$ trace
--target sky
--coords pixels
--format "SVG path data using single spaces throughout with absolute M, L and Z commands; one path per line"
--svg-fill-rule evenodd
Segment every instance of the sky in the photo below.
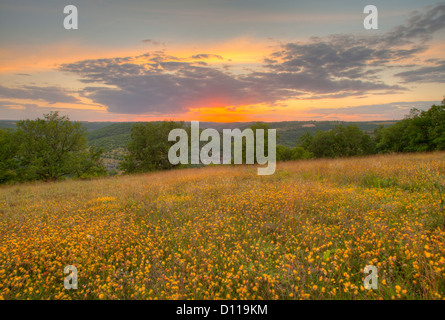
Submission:
M 190 120 L 224 122 L 252 121 L 329 120 L 360 121 L 402 119 L 411 108 L 426 109 L 441 102 L 445 94 L 445 2 L 432 1 L 396 0 L 321 0 L 307 1 L 291 0 L 163 0 L 143 1 L 91 0 L 87 1 L 65 0 L 0 0 L 0 120 L 34 119 L 52 111 L 57 111 L 73 120 L 92 121 L 121 121 Z M 78 13 L 78 29 L 64 29 L 64 8 L 67 4 L 76 6 Z M 368 14 L 363 12 L 367 5 L 374 5 L 378 11 L 378 29 L 366 30 L 363 23 Z

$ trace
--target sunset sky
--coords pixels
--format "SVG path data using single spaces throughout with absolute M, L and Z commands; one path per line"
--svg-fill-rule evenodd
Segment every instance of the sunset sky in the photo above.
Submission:
M 222 122 L 245 121 L 330 120 L 384 120 L 401 119 L 414 107 L 425 109 L 442 100 L 445 93 L 445 2 L 409 0 L 398 1 L 324 0 L 307 1 L 291 0 L 186 0 L 120 1 L 0 0 L 0 119 L 23 119 L 40 117 L 53 109 L 69 115 L 72 120 L 95 121 L 197 120 Z M 365 5 L 374 4 L 378 10 L 378 30 L 366 30 L 363 25 Z M 65 5 L 75 5 L 78 10 L 78 30 L 66 30 L 63 25 Z

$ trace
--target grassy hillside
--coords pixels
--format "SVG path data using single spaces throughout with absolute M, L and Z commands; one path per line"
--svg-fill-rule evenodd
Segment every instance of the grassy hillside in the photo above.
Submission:
M 111 151 L 118 148 L 125 148 L 130 140 L 131 127 L 136 123 L 128 122 L 126 123 L 115 123 L 99 129 L 89 132 L 88 136 L 88 140 L 90 145 L 103 148 L 107 151 Z
M 127 134 L 131 133 L 131 127 L 137 123 L 129 122 L 125 122 L 121 123 L 114 123 L 98 129 L 90 132 L 89 133 L 88 137 L 90 141 L 91 141 L 117 135 Z
M 352 159 L 320 160 L 279 163 L 275 175 L 258 177 L 255 166 L 217 166 L 93 180 L 0 187 L 0 298 L 9 299 L 244 299 L 445 299 L 445 243 L 443 196 L 438 190 L 445 185 L 445 152 L 429 154 L 386 155 Z M 79 286 L 78 290 L 65 290 L 63 268 L 68 265 L 77 266 Z M 370 290 L 364 288 L 364 267 L 371 264 L 378 268 L 378 289 Z

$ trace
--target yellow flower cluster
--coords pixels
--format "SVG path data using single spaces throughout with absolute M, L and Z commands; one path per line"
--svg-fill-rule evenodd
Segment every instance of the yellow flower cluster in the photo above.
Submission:
M 279 163 L 275 175 L 258 177 L 255 166 L 216 166 L 85 181 L 65 181 L 53 184 L 32 184 L 19 186 L 5 186 L 0 189 L 0 299 L 445 299 L 445 248 L 444 213 L 440 207 L 443 195 L 436 187 L 445 183 L 445 153 L 390 155 L 338 160 L 313 160 Z M 378 289 L 364 289 L 364 267 L 372 264 L 378 268 Z M 64 288 L 64 269 L 68 264 L 77 267 L 78 288 L 69 290 Z

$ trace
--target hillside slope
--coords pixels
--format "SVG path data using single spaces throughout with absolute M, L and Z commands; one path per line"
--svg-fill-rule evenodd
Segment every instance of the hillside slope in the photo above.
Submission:
M 0 187 L 0 298 L 9 299 L 321 299 L 439 299 L 445 298 L 445 235 L 439 185 L 445 186 L 445 152 L 428 154 L 387 155 L 353 159 L 319 160 L 279 163 L 276 173 L 270 176 L 257 176 L 255 166 L 216 166 L 84 181 L 71 181 Z M 78 270 L 79 290 L 66 290 L 63 285 L 63 268 L 73 264 Z M 374 265 L 378 270 L 378 289 L 365 290 L 363 269 L 368 265 Z

